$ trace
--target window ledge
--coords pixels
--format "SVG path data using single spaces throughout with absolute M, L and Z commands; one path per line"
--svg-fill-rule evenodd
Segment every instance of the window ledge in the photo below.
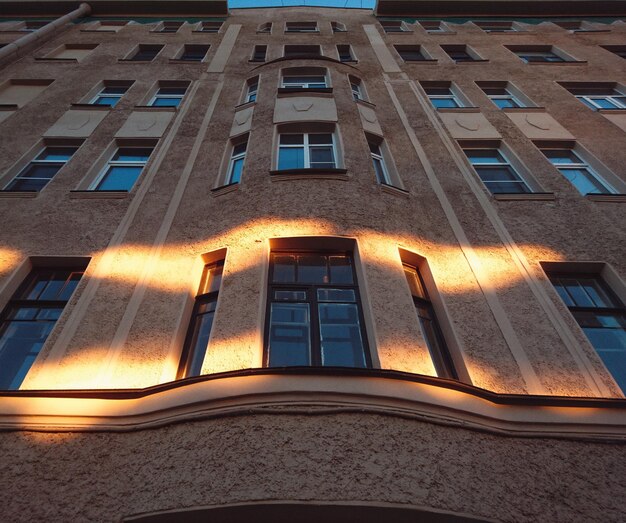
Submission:
M 458 33 L 455 31 L 429 31 L 425 30 L 426 33 L 430 36 L 434 36 L 438 35 L 447 36 L 455 35 Z
M 208 63 L 203 59 L 204 60 L 189 60 L 170 58 L 167 63 L 174 64 L 196 64 L 200 65 Z
M 389 194 L 396 196 L 401 196 L 407 198 L 409 197 L 409 191 L 392 185 L 379 183 L 380 190 Z
M 348 64 L 357 64 L 358 62 L 358 60 L 354 59 L 352 60 L 340 60 L 341 63 Z
M 156 59 L 150 60 L 143 60 L 123 59 L 118 59 L 118 63 L 142 64 L 147 64 L 154 63 Z
M 155 106 L 139 105 L 135 105 L 134 110 L 150 112 L 176 112 L 179 107 L 165 106 Z
M 93 29 L 82 29 L 78 32 L 85 33 L 116 33 L 119 31 L 115 30 L 107 30 L 103 29 L 99 30 Z
M 85 103 L 70 103 L 70 109 L 77 109 L 84 110 L 84 109 L 100 111 L 108 111 L 114 108 L 108 105 L 100 105 Z
M 0 198 L 34 198 L 38 196 L 39 192 L 37 191 L 0 191 Z
M 371 108 L 376 108 L 376 105 L 373 103 L 366 100 L 361 99 L 357 99 L 356 101 L 355 99 L 355 103 L 364 105 Z
M 235 182 L 230 184 L 224 185 L 211 189 L 212 196 L 216 197 L 233 192 L 238 190 L 239 186 L 239 182 Z
M 85 190 L 72 190 L 69 194 L 71 199 L 123 199 L 128 198 L 130 193 L 126 191 L 107 191 Z
M 546 107 L 526 106 L 524 107 L 507 107 L 500 110 L 506 113 L 516 113 L 535 112 L 539 113 L 540 112 L 546 112 Z
M 453 60 L 455 64 L 459 65 L 466 64 L 486 63 L 487 63 L 491 60 L 488 59 L 474 59 L 470 60 L 461 60 L 459 61 Z
M 495 200 L 502 201 L 552 201 L 556 199 L 554 193 L 550 192 L 535 192 L 533 193 L 500 193 L 492 195 Z
M 277 90 L 278 97 L 283 97 L 291 95 L 301 96 L 304 95 L 327 95 L 332 98 L 333 88 L 284 88 L 282 87 Z
M 277 181 L 288 180 L 300 180 L 317 179 L 338 180 L 345 181 L 349 180 L 349 176 L 347 174 L 347 169 L 336 169 L 300 169 L 278 170 L 271 170 L 270 172 L 271 180 Z
M 267 61 L 264 59 L 249 59 L 248 62 L 251 63 L 264 63 Z
M 61 63 L 78 63 L 79 61 L 78 59 L 74 58 L 65 58 L 43 57 L 35 57 L 35 61 L 41 61 L 45 62 L 47 61 Z
M 414 31 L 412 30 L 392 31 L 386 31 L 383 29 L 384 36 L 385 35 L 409 35 L 414 34 Z
M 558 62 L 540 61 L 536 61 L 526 62 L 527 65 L 535 65 L 533 66 L 539 65 L 562 66 L 581 65 L 585 65 L 589 63 L 586 61 L 571 60 L 567 61 Z
M 409 64 L 430 64 L 430 65 L 439 63 L 437 59 L 426 59 L 422 60 L 403 60 L 404 63 Z
M 0 104 L 0 111 L 13 111 L 19 109 L 19 106 L 16 104 Z
M 603 202 L 622 203 L 626 203 L 626 194 L 588 194 L 584 197 L 590 201 Z
M 437 112 L 444 113 L 480 113 L 481 111 L 480 107 L 443 107 L 441 108 L 436 108 Z
M 235 106 L 235 110 L 239 111 L 240 110 L 250 107 L 252 107 L 256 105 L 256 101 L 249 101 L 251 102 L 247 102 L 239 104 Z
M 301 55 L 294 57 L 280 57 L 263 63 L 255 67 L 255 69 L 261 67 L 272 64 L 285 61 L 304 60 L 329 61 L 337 64 L 341 64 L 354 69 L 358 69 L 348 63 L 342 62 L 334 58 L 322 55 Z
M 597 112 L 601 114 L 626 114 L 626 108 L 622 108 L 608 109 L 604 108 L 606 109 L 598 109 Z

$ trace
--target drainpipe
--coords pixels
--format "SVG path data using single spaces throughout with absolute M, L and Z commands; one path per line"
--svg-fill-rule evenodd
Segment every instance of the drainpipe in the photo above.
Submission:
M 6 58 L 12 56 L 17 56 L 22 49 L 30 44 L 40 41 L 58 30 L 68 23 L 78 18 L 88 15 L 91 11 L 91 7 L 86 3 L 81 3 L 77 9 L 53 21 L 31 33 L 29 33 L 15 41 L 8 44 L 0 49 L 0 62 Z

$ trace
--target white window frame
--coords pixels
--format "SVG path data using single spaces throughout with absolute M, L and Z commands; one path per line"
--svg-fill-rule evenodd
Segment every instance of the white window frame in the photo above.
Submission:
M 237 183 L 240 183 L 243 172 L 245 165 L 245 160 L 247 151 L 249 136 L 245 136 L 245 140 L 235 141 L 231 143 L 232 148 L 227 170 L 227 174 L 225 182 L 225 185 L 229 185 Z M 235 164 L 239 160 L 243 161 L 241 170 L 240 179 L 236 181 L 232 180 L 233 176 L 233 172 Z M 235 149 L 239 146 L 245 144 L 245 148 L 243 152 L 235 154 Z
M 363 91 L 361 82 L 354 82 L 353 80 L 349 79 L 352 94 L 354 101 L 364 101 Z
M 113 153 L 101 171 L 88 188 L 88 190 L 97 192 L 101 189 L 98 189 L 99 184 L 103 181 L 110 167 L 134 167 L 141 166 L 142 168 L 132 186 L 127 191 L 121 190 L 119 192 L 130 192 L 137 182 L 143 173 L 143 170 L 147 164 L 155 148 L 154 146 L 147 146 L 133 145 L 129 146 L 125 145 L 118 145 L 113 152 Z M 152 151 L 146 162 L 118 161 L 113 160 L 116 153 L 121 149 L 145 149 L 150 147 Z
M 463 147 L 463 150 L 474 171 L 483 184 L 492 195 L 499 194 L 530 194 L 534 192 L 533 188 L 520 174 L 509 159 L 501 147 L 490 146 L 492 147 Z M 498 181 L 484 181 L 478 172 L 477 168 L 502 167 L 508 167 L 513 174 L 528 190 L 514 193 L 496 193 L 491 191 L 490 186 L 491 183 L 502 183 Z M 475 163 L 472 161 L 467 153 L 476 150 L 494 150 L 502 157 L 503 161 L 498 163 L 494 162 Z M 515 180 L 511 180 L 509 183 L 513 182 Z
M 124 86 L 104 85 L 98 92 L 96 95 L 91 98 L 88 104 L 92 105 L 96 105 L 96 101 L 101 97 L 113 98 L 117 98 L 117 102 L 109 107 L 114 107 L 126 93 L 130 87 L 126 87 L 126 91 L 121 94 L 103 94 L 103 90 L 104 91 L 109 88 L 119 88 Z M 99 106 L 102 104 L 98 104 Z
M 159 94 L 161 89 L 178 88 L 182 89 L 184 87 L 174 86 L 158 86 L 156 93 L 152 97 L 147 105 L 152 106 L 158 98 L 177 99 L 181 100 L 177 107 L 179 106 L 187 92 L 188 87 L 185 87 L 185 91 L 182 95 L 176 94 Z
M 258 96 L 259 84 L 259 77 L 256 77 L 256 79 L 252 81 L 248 81 L 246 85 L 246 90 L 245 99 L 244 103 L 256 102 Z M 254 95 L 254 99 L 251 99 L 252 95 Z
M 573 148 L 569 147 L 542 147 L 541 151 L 559 150 L 568 151 L 580 160 L 579 162 L 563 163 L 555 163 L 547 155 L 546 158 L 563 176 L 576 190 L 580 191 L 576 185 L 568 179 L 568 177 L 563 173 L 562 169 L 567 170 L 574 169 L 587 171 L 590 177 L 600 184 L 605 190 L 605 192 L 587 193 L 583 194 L 616 194 L 618 191 L 601 176 L 596 170 L 592 168 L 590 164 L 582 158 L 580 154 Z
M 286 33 L 319 33 L 319 27 L 317 21 L 285 21 L 284 32 Z M 290 28 L 288 24 L 293 24 L 294 26 L 298 24 L 314 24 L 314 28 L 310 29 L 300 29 Z
M 335 132 L 280 132 L 278 136 L 278 150 L 276 166 L 278 170 L 280 159 L 280 150 L 284 148 L 295 149 L 293 148 L 303 149 L 304 169 L 325 169 L 321 167 L 311 167 L 310 154 L 310 149 L 321 146 L 324 147 L 332 146 L 332 150 L 334 167 L 332 169 L 338 168 L 338 159 Z M 331 136 L 331 144 L 310 144 L 309 135 L 328 134 Z M 281 137 L 285 135 L 303 135 L 303 144 L 281 144 Z
M 336 46 L 337 54 L 339 61 L 343 63 L 350 62 L 357 62 L 352 46 L 349 44 L 337 44 Z M 341 55 L 340 49 L 339 48 L 341 47 L 344 46 L 348 48 L 349 59 L 347 60 L 342 60 Z
M 489 94 L 485 92 L 489 99 L 493 101 L 498 99 L 507 100 L 511 100 L 516 105 L 513 107 L 521 108 L 526 106 L 505 87 L 502 87 L 506 94 Z M 494 101 L 494 105 L 498 106 L 497 105 Z
M 625 98 L 626 100 L 626 95 L 621 93 L 614 89 L 615 94 L 609 95 L 575 95 L 577 99 L 578 99 L 588 107 L 591 105 L 594 110 L 613 110 L 610 108 L 606 108 L 600 106 L 593 101 L 596 99 L 602 99 L 608 101 L 616 106 L 614 109 L 626 109 L 626 101 L 620 101 L 619 98 Z
M 379 180 L 379 174 L 375 167 L 374 168 L 378 184 L 393 185 L 389 173 L 382 150 L 381 149 L 381 144 L 374 143 L 374 142 L 368 139 L 368 145 L 370 149 L 371 158 L 374 164 L 378 162 L 381 168 L 383 175 L 383 180 Z M 372 149 L 373 145 L 378 151 L 376 154 Z
M 294 84 L 285 85 L 285 78 L 294 77 L 311 77 L 324 77 L 324 89 L 329 87 L 327 74 L 322 75 L 308 74 L 281 74 L 281 88 L 299 88 L 303 89 L 316 88 L 322 88 L 317 86 L 313 87 L 311 86 L 321 82 L 301 82 L 298 85 Z
M 462 101 L 453 91 L 451 87 L 447 87 L 449 93 L 450 94 L 444 95 L 432 95 L 428 93 L 428 89 L 445 89 L 446 87 L 423 87 L 432 105 L 436 109 L 440 109 L 432 102 L 437 99 L 444 100 L 453 100 L 457 104 L 455 108 L 460 108 L 465 107 Z

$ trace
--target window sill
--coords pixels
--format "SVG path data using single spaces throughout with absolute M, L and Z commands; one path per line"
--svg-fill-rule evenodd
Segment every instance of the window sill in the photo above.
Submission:
M 277 90 L 278 97 L 283 97 L 291 95 L 299 96 L 312 94 L 313 95 L 328 95 L 332 98 L 333 88 L 286 88 L 282 87 Z
M 426 33 L 430 36 L 434 36 L 438 35 L 447 36 L 455 35 L 458 33 L 455 31 L 431 31 L 425 30 Z
M 256 101 L 249 101 L 251 102 L 246 102 L 239 104 L 235 106 L 235 110 L 237 111 L 248 108 L 248 107 L 252 107 L 256 105 Z
M 414 31 L 410 30 L 392 31 L 386 31 L 383 29 L 384 34 L 387 35 L 410 35 L 414 34 Z
M 107 30 L 103 29 L 99 30 L 93 29 L 82 29 L 78 32 L 83 33 L 116 33 L 119 31 L 117 30 L 112 30 L 114 29 Z
M 118 59 L 118 63 L 135 64 L 147 64 L 154 63 L 156 59 L 150 60 L 143 60 L 123 59 Z
M 440 108 L 436 108 L 437 112 L 444 113 L 480 113 L 481 111 L 480 107 L 442 107 Z
M 358 60 L 354 59 L 352 60 L 340 60 L 341 63 L 348 64 L 358 64 Z
M 135 105 L 134 110 L 149 112 L 176 112 L 178 109 L 178 107 L 168 106 L 155 106 L 139 105 Z
M 220 32 L 218 31 L 208 31 L 196 30 L 192 30 L 191 33 L 194 34 L 203 34 L 205 35 L 210 34 L 220 34 Z
M 239 182 L 235 182 L 230 184 L 221 186 L 211 189 L 211 193 L 213 197 L 216 197 L 233 192 L 238 190 L 239 186 Z
M 361 99 L 357 99 L 356 101 L 355 99 L 355 103 L 364 105 L 367 106 L 365 107 L 376 108 L 376 105 L 373 103 L 366 100 Z
M 74 58 L 64 58 L 44 57 L 35 57 L 35 61 L 41 62 L 45 62 L 66 63 L 78 63 L 79 61 L 78 59 Z
M 249 59 L 248 62 L 251 63 L 264 63 L 267 61 L 264 59 Z
M 601 202 L 622 203 L 626 203 L 626 194 L 588 194 L 584 197 L 590 201 Z
M 485 59 L 474 59 L 472 60 L 462 60 L 458 61 L 454 60 L 453 61 L 456 65 L 471 64 L 483 63 L 487 63 L 491 60 Z
M 40 191 L 0 191 L 0 198 L 36 198 Z
M 123 199 L 128 198 L 130 193 L 126 191 L 107 191 L 85 190 L 72 190 L 69 194 L 71 199 Z
M 526 64 L 535 66 L 539 65 L 562 66 L 585 65 L 589 63 L 586 61 L 579 61 L 569 60 L 571 61 L 553 62 L 545 61 L 541 61 L 523 62 Z
M 392 185 L 379 183 L 380 190 L 389 194 L 396 196 L 401 196 L 407 198 L 409 197 L 409 191 Z
M 349 180 L 349 176 L 347 174 L 347 169 L 301 169 L 279 170 L 270 170 L 270 179 L 274 181 L 293 180 L 299 180 L 320 179 L 345 181 Z
M 495 200 L 502 201 L 554 201 L 556 198 L 554 193 L 550 192 L 536 192 L 534 193 L 500 193 L 492 195 Z
M 108 111 L 114 108 L 108 105 L 100 105 L 85 103 L 70 103 L 70 109 L 78 109 L 83 110 L 87 109 L 89 110 L 104 111 Z
M 626 114 L 626 108 L 622 108 L 608 109 L 604 108 L 606 109 L 598 109 L 597 112 L 601 114 Z
M 404 60 L 402 61 L 406 64 L 427 64 L 431 65 L 439 63 L 437 59 L 425 59 L 423 60 Z
M 170 64 L 196 64 L 200 65 L 208 63 L 203 59 L 204 60 L 192 60 L 176 59 L 172 58 L 168 60 L 169 65 Z
M 546 112 L 546 107 L 528 106 L 524 107 L 507 107 L 500 110 L 506 113 L 518 113 L 533 112 L 540 113 Z

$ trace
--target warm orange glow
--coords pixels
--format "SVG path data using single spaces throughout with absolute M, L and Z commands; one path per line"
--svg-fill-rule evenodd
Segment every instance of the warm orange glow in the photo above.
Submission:
M 5 275 L 11 272 L 17 266 L 22 255 L 20 251 L 3 247 L 0 247 L 0 277 Z

